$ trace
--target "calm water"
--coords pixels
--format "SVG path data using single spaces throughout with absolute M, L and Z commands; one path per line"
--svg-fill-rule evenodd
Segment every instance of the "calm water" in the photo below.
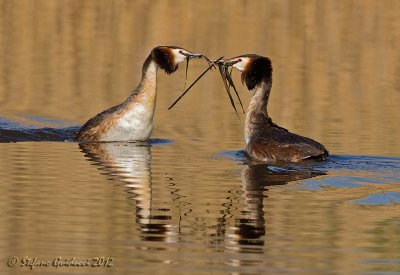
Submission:
M 199 1 L 10 1 L 0 0 L 0 171 L 2 191 L 0 195 L 0 274 L 31 274 L 29 266 L 19 266 L 24 259 L 37 257 L 37 261 L 51 261 L 50 266 L 34 267 L 38 274 L 262 274 L 400 274 L 400 110 L 400 64 L 399 1 Z M 152 140 L 144 143 L 119 143 L 79 144 L 71 141 L 76 130 L 91 116 L 124 100 L 139 81 L 142 62 L 155 45 L 178 45 L 213 58 L 254 52 L 271 57 L 274 68 L 274 81 L 269 110 L 275 122 L 297 133 L 311 137 L 325 144 L 332 154 L 327 162 L 311 162 L 283 167 L 267 166 L 251 162 L 243 153 L 243 115 L 235 116 L 216 72 L 207 74 L 173 110 L 166 109 L 181 93 L 184 83 L 184 68 L 169 77 L 160 72 L 158 78 L 158 99 Z M 53 267 L 56 257 L 78 262 L 103 256 L 111 267 Z M 206 63 L 193 61 L 189 69 L 189 83 L 207 67 Z M 234 76 L 246 107 L 251 96 L 241 84 L 239 74 Z M 16 268 L 6 264 L 13 255 L 19 258 Z

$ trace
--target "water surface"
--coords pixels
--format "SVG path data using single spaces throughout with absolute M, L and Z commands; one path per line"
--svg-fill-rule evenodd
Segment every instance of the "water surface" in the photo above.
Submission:
M 263 1 L 250 3 L 238 1 L 203 1 L 199 3 L 183 1 L 4 1 L 0 2 L 0 182 L 0 274 L 31 274 L 29 267 L 7 267 L 7 261 L 13 256 L 52 260 L 58 257 L 81 260 L 97 257 L 113 258 L 113 267 L 35 267 L 36 272 L 42 274 L 260 274 L 396 274 L 400 272 L 400 158 L 399 65 L 400 22 L 398 1 Z M 250 161 L 243 152 L 243 114 L 237 120 L 216 72 L 207 74 L 170 112 L 166 108 L 179 96 L 184 85 L 184 66 L 171 76 L 159 73 L 155 129 L 150 142 L 79 144 L 72 140 L 80 125 L 93 115 L 124 100 L 139 82 L 142 63 L 152 48 L 158 45 L 180 45 L 192 51 L 206 53 L 209 57 L 234 56 L 250 52 L 270 56 L 274 67 L 274 82 L 268 111 L 276 123 L 294 132 L 314 138 L 324 144 L 332 154 L 327 161 L 279 166 L 268 166 Z M 206 68 L 206 63 L 192 61 L 189 68 L 188 83 Z M 233 74 L 246 107 L 251 96 L 240 83 L 239 74 Z

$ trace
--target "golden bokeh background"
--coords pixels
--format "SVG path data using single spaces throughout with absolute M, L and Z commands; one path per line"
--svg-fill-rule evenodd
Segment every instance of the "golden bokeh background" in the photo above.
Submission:
M 271 57 L 274 69 L 274 83 L 269 107 L 270 113 L 275 122 L 295 132 L 312 137 L 326 144 L 333 154 L 399 155 L 400 151 L 398 144 L 400 112 L 398 106 L 400 101 L 399 52 L 400 34 L 399 1 L 393 1 L 148 1 L 106 1 L 40 0 L 18 1 L 1 1 L 0 34 L 0 113 L 7 116 L 30 114 L 81 124 L 97 113 L 124 100 L 139 82 L 142 63 L 152 48 L 158 45 L 178 45 L 193 51 L 203 53 L 212 58 L 223 56 L 230 57 L 246 53 L 256 53 Z M 169 77 L 160 72 L 158 86 L 158 104 L 154 137 L 160 137 L 185 140 L 192 135 L 203 138 L 207 144 L 217 143 L 216 149 L 224 147 L 225 142 L 235 140 L 242 145 L 243 120 L 237 120 L 227 99 L 217 72 L 207 75 L 171 112 L 166 109 L 181 92 L 184 84 L 184 69 Z M 193 61 L 189 70 L 189 83 L 207 66 L 205 62 Z M 246 104 L 250 96 L 236 74 L 237 85 Z

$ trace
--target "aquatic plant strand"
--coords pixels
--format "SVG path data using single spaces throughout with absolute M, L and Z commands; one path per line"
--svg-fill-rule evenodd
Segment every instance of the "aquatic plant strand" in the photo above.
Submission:
M 219 69 L 222 79 L 223 82 L 229 98 L 232 106 L 233 107 L 238 118 L 239 118 L 239 116 L 233 99 L 229 89 L 228 84 L 226 73 L 227 72 L 225 64 L 218 64 Z
M 185 78 L 184 86 L 183 90 L 185 90 L 187 82 L 188 69 L 189 65 L 189 58 L 186 59 L 186 63 Z
M 210 65 L 195 81 L 179 96 L 168 109 L 169 110 L 175 106 L 188 91 L 207 73 L 211 68 L 215 67 L 214 63 L 221 60 L 224 57 L 221 57 L 214 62 L 209 61 L 207 58 L 206 58 L 209 62 L 210 64 Z
M 233 70 L 231 66 L 231 70 L 229 73 L 228 68 L 225 68 L 226 72 L 226 77 L 228 81 L 229 85 L 228 88 L 233 87 L 234 90 L 241 106 L 243 113 L 245 113 L 245 111 L 243 105 L 236 88 L 232 79 L 232 70 Z
M 239 94 L 236 89 L 234 82 L 233 84 L 232 75 L 232 68 L 231 66 L 231 71 L 229 73 L 228 68 L 229 67 L 225 66 L 225 72 L 226 78 L 228 81 L 228 88 L 232 87 L 235 92 L 236 95 L 239 101 L 241 108 L 242 106 L 243 115 L 245 112 L 243 106 L 242 101 L 239 96 Z

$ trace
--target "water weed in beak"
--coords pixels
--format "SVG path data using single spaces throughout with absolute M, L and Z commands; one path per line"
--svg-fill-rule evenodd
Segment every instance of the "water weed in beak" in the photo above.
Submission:
M 175 106 L 188 91 L 194 86 L 197 82 L 198 81 L 210 70 L 214 67 L 215 67 L 215 63 L 221 60 L 224 57 L 221 57 L 214 62 L 213 62 L 204 56 L 207 61 L 210 65 L 209 66 L 194 82 L 178 97 L 171 105 L 168 109 L 169 110 Z
M 232 66 L 230 72 L 229 72 L 227 67 L 225 67 L 226 73 L 225 72 L 226 78 L 227 80 L 229 85 L 228 88 L 232 87 L 233 88 L 238 99 L 242 109 L 243 113 L 245 113 L 245 111 L 243 105 L 236 88 L 232 79 L 232 71 L 233 69 Z
M 239 118 L 236 107 L 234 101 L 230 92 L 230 88 L 228 87 L 227 72 L 227 66 L 224 64 L 220 64 L 222 63 L 218 64 L 219 69 L 222 79 L 223 82 L 229 98 L 232 106 L 234 109 L 238 118 Z

